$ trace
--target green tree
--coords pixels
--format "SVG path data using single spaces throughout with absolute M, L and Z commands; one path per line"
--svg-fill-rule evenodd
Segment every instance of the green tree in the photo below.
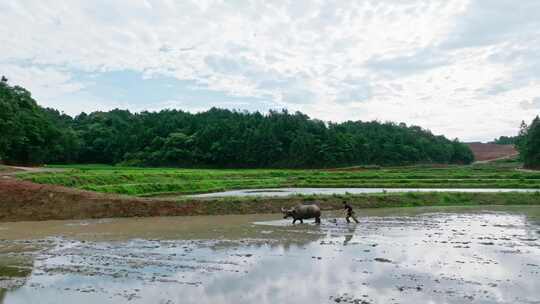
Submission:
M 536 169 L 540 169 L 540 119 L 537 115 L 536 117 L 528 127 L 524 127 L 520 132 L 520 153 L 523 160 L 526 168 Z
M 4 76 L 0 82 L 0 129 L 2 133 L 0 137 L 0 158 L 4 161 L 9 163 L 32 164 L 55 161 L 59 159 L 66 152 L 64 148 L 73 143 L 74 137 L 73 133 L 66 133 L 55 124 L 55 119 L 44 109 L 38 106 L 36 102 L 28 91 L 21 87 L 17 86 L 11 86 L 7 83 L 7 79 Z M 70 127 L 65 132 L 71 132 Z
M 500 136 L 499 138 L 495 139 L 491 142 L 490 143 L 498 144 L 503 145 L 515 145 L 517 140 L 518 140 L 518 136 Z
M 519 158 L 522 162 L 523 160 L 523 156 L 525 155 L 526 143 L 526 137 L 528 130 L 528 125 L 524 122 L 526 121 L 522 121 L 520 125 L 520 129 L 516 139 L 516 147 L 519 152 Z
M 286 110 L 270 111 L 266 114 L 235 111 L 213 108 L 207 111 L 194 114 L 177 110 L 134 113 L 118 109 L 106 112 L 83 113 L 73 118 L 52 109 L 43 109 L 33 100 L 29 92 L 22 88 L 9 86 L 6 81 L 0 81 L 0 158 L 6 161 L 23 163 L 64 162 L 123 164 L 147 166 L 218 167 L 284 167 L 299 168 L 362 165 L 366 164 L 395 165 L 422 163 L 470 163 L 473 159 L 470 148 L 456 140 L 451 141 L 443 136 L 437 136 L 417 126 L 408 126 L 404 123 L 349 121 L 341 123 L 329 123 L 311 118 L 300 112 L 290 113 Z

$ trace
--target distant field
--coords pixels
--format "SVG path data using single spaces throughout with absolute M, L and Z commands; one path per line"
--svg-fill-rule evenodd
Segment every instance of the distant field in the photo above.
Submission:
M 191 194 L 250 188 L 299 187 L 375 187 L 398 188 L 531 188 L 540 189 L 540 172 L 524 172 L 515 170 L 519 164 L 512 162 L 498 162 L 494 163 L 465 166 L 413 166 L 409 167 L 336 170 L 282 170 L 278 169 L 268 170 L 251 169 L 227 170 L 197 169 L 114 167 L 98 165 L 49 166 L 56 168 L 63 168 L 67 171 L 59 172 L 26 173 L 18 175 L 22 179 L 45 184 L 53 184 L 106 193 L 114 193 L 141 196 L 154 196 L 168 194 Z
M 0 165 L 0 173 L 7 173 L 15 171 L 17 171 L 13 169 L 13 168 L 2 165 Z

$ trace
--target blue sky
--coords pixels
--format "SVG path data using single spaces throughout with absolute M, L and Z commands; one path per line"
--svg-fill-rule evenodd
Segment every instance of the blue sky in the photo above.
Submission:
M 95 100 L 100 103 L 105 104 L 112 101 L 121 107 L 130 109 L 134 111 L 147 110 L 159 110 L 165 108 L 186 108 L 194 111 L 207 109 L 208 105 L 225 108 L 242 109 L 253 111 L 266 111 L 273 106 L 269 98 L 252 97 L 248 96 L 232 96 L 223 91 L 213 90 L 192 80 L 182 80 L 171 76 L 157 75 L 150 77 L 145 77 L 143 73 L 130 70 L 123 70 L 119 71 L 110 71 L 98 73 L 86 73 L 82 72 L 74 73 L 73 80 L 85 84 L 84 89 L 65 95 L 64 100 Z
M 529 120 L 540 111 L 540 0 L 453 0 L 267 1 L 159 0 L 69 1 L 5 0 L 0 2 L 0 21 L 6 26 L 0 27 L 0 74 L 6 75 L 12 83 L 28 88 L 41 105 L 53 107 L 72 115 L 82 112 L 125 108 L 135 111 L 175 108 L 195 112 L 214 107 L 264 112 L 270 109 L 300 110 L 315 118 L 334 121 L 355 120 L 387 120 L 420 125 L 436 133 L 465 140 L 489 140 L 500 135 L 514 135 L 522 119 Z

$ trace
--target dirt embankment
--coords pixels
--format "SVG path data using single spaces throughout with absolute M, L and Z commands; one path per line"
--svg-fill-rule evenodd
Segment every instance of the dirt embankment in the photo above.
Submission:
M 0 183 L 0 221 L 40 220 L 118 217 L 175 215 L 192 215 L 194 206 L 187 204 L 180 205 L 172 201 L 156 201 L 144 199 L 102 194 L 56 186 L 35 184 L 10 178 L 1 178 Z
M 18 180 L 10 177 L 0 176 L 0 221 L 26 221 L 101 218 L 124 217 L 177 216 L 213 214 L 250 214 L 274 212 L 280 212 L 281 205 L 291 206 L 300 202 L 302 200 L 267 199 L 263 201 L 253 200 L 248 201 L 240 200 L 236 205 L 234 201 L 225 202 L 218 200 L 188 200 L 178 201 L 171 199 L 142 198 L 105 194 L 51 185 L 44 185 Z
M 540 205 L 540 195 L 536 193 L 436 193 L 432 192 L 422 193 L 371 195 L 349 195 L 278 197 L 203 199 L 189 199 L 178 201 L 170 199 L 142 198 L 104 194 L 51 185 L 42 185 L 14 179 L 10 177 L 0 177 L 0 222 L 80 219 L 126 217 L 177 216 L 202 215 L 248 214 L 279 213 L 282 207 L 290 207 L 307 202 L 317 202 L 323 210 L 334 210 L 342 208 L 342 201 L 345 199 L 356 208 L 401 207 L 458 205 Z
M 473 152 L 476 161 L 487 161 L 501 159 L 517 157 L 519 154 L 514 145 L 505 145 L 485 143 L 469 143 L 467 144 Z

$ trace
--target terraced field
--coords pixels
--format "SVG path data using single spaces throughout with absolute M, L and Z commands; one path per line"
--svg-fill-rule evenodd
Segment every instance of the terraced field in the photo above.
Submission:
M 19 178 L 37 183 L 61 185 L 81 189 L 107 193 L 114 193 L 141 196 L 154 196 L 166 194 L 188 194 L 214 192 L 236 189 L 243 189 L 289 187 L 354 187 L 373 188 L 377 187 L 392 188 L 523 188 L 540 189 L 540 172 L 525 172 L 516 170 L 520 164 L 513 162 L 497 162 L 495 163 L 466 166 L 422 166 L 366 169 L 358 168 L 339 170 L 283 170 L 279 169 L 269 170 L 249 169 L 227 170 L 203 169 L 151 168 L 117 167 L 99 165 L 85 165 L 63 166 L 64 172 L 25 173 L 18 175 Z

